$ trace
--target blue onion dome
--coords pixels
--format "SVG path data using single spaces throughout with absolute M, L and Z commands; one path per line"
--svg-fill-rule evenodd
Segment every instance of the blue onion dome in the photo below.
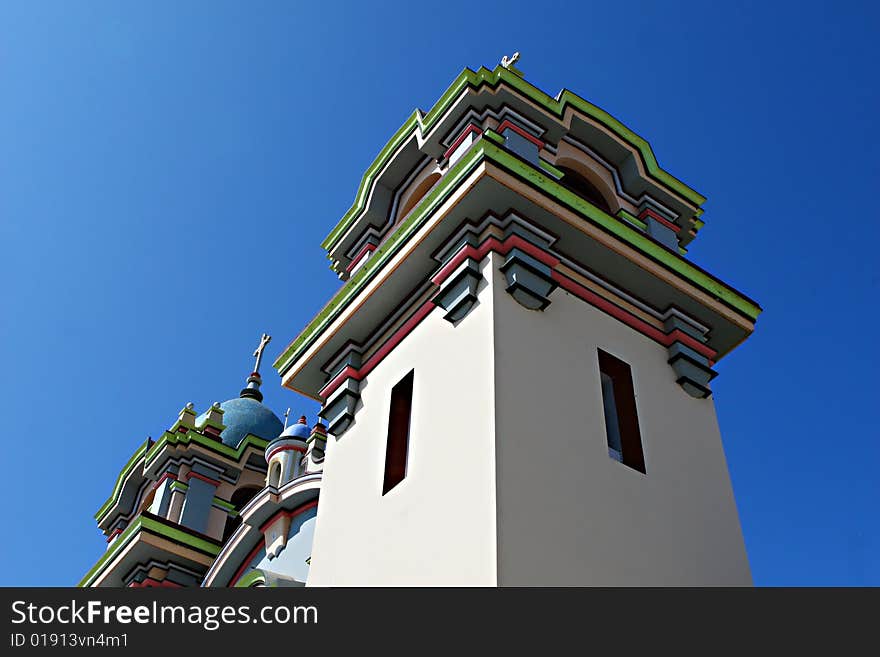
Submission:
M 265 440 L 270 441 L 277 437 L 283 428 L 283 423 L 270 409 L 252 397 L 240 397 L 220 403 L 220 408 L 224 411 L 222 421 L 225 427 L 220 436 L 222 442 L 230 447 L 237 448 L 248 433 Z M 198 426 L 204 421 L 206 413 L 195 420 Z
M 263 397 L 260 387 L 262 382 L 259 369 L 264 349 L 271 339 L 269 335 L 263 334 L 259 346 L 253 354 L 256 359 L 254 370 L 247 378 L 246 387 L 241 390 L 239 398 L 231 399 L 220 404 L 220 408 L 224 411 L 222 421 L 225 427 L 220 434 L 221 442 L 236 449 L 244 438 L 250 434 L 267 441 L 275 440 L 284 427 L 282 421 L 267 407 L 262 403 Z M 197 426 L 201 426 L 208 413 L 204 413 L 196 419 Z
M 276 451 L 287 449 L 296 449 L 299 451 L 305 451 L 307 441 L 311 434 L 311 430 L 308 426 L 306 416 L 301 416 L 298 422 L 282 428 L 284 430 L 273 440 L 268 443 L 265 450 L 265 455 L 267 462 Z M 297 449 L 297 445 L 301 449 Z
M 283 439 L 292 438 L 306 441 L 310 436 L 311 431 L 307 424 L 306 416 L 301 416 L 298 422 L 291 425 L 284 429 L 278 439 Z

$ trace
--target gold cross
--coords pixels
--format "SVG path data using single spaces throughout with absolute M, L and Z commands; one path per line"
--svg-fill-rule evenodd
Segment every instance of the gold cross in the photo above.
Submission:
M 272 337 L 264 333 L 261 338 L 260 344 L 254 352 L 253 355 L 256 359 L 256 362 L 254 372 L 259 374 L 259 369 L 262 357 L 263 351 L 270 341 Z

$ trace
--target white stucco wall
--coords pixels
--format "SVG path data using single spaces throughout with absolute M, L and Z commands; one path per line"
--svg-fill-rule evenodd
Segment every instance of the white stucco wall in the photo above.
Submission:
M 367 378 L 354 425 L 338 439 L 329 437 L 308 585 L 750 585 L 751 578 L 712 400 L 694 400 L 677 385 L 665 348 L 562 290 L 555 291 L 545 312 L 528 311 L 513 300 L 497 267 L 504 259 L 492 254 L 481 263 L 484 279 L 476 308 L 455 328 L 435 309 Z M 642 474 L 608 458 L 597 356 L 598 347 L 631 364 L 647 474 Z M 381 495 L 391 388 L 413 368 L 415 373 L 407 478 L 385 496 Z
M 675 383 L 666 349 L 561 289 L 552 292 L 550 306 L 543 312 L 528 311 L 504 291 L 502 273 L 494 272 L 496 424 L 499 585 L 751 585 L 750 574 L 712 399 L 700 400 L 690 397 Z M 647 472 L 646 476 L 608 457 L 603 415 L 597 347 L 631 364 Z
M 354 424 L 338 439 L 329 436 L 308 586 L 349 585 L 496 585 L 496 528 L 493 388 L 492 293 L 487 280 L 479 292 L 479 302 L 457 327 L 442 318 L 443 311 L 437 308 L 369 374 L 362 386 L 361 403 Z M 413 368 L 415 372 L 407 474 L 404 480 L 383 497 L 382 489 L 391 388 Z
M 312 554 L 314 528 L 316 524 L 315 509 L 311 508 L 291 519 L 285 546 L 275 558 L 269 559 L 266 555 L 264 548 L 253 558 L 251 568 L 259 568 L 292 578 L 300 582 L 306 582 L 309 570 L 309 560 Z M 250 572 L 250 568 L 244 572 Z

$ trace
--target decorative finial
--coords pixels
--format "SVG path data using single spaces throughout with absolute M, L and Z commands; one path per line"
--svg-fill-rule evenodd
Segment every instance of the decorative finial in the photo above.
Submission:
M 286 429 L 288 425 L 288 419 L 291 409 L 292 408 L 288 407 L 285 412 L 284 415 L 284 429 Z
M 256 350 L 254 351 L 253 355 L 256 359 L 254 373 L 259 373 L 259 370 L 261 362 L 263 351 L 268 344 L 271 340 L 271 336 L 264 333 L 261 338 L 260 343 Z
M 506 55 L 502 57 L 501 62 L 501 66 L 506 69 L 508 69 L 512 66 L 520 59 L 520 54 L 517 50 L 509 59 Z
M 194 408 L 194 404 L 191 402 L 187 402 L 184 408 L 179 413 L 177 422 L 175 426 L 177 427 L 176 431 L 184 433 L 189 429 L 194 428 L 195 424 L 196 414 Z

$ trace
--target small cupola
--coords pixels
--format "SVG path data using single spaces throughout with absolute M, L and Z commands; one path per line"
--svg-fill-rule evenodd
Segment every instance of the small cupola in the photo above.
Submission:
M 302 458 L 307 450 L 307 442 L 311 434 L 306 417 L 302 415 L 297 422 L 284 428 L 280 435 L 266 446 L 265 455 L 268 466 L 266 485 L 272 487 L 279 488 L 287 483 L 303 474 Z

